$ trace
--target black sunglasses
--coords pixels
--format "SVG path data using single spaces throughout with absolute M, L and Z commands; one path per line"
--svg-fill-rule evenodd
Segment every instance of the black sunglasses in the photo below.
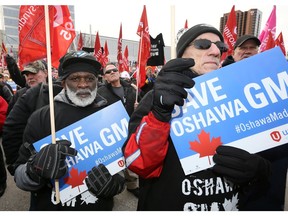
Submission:
M 110 74 L 112 72 L 117 72 L 119 71 L 115 68 L 113 69 L 112 69 L 105 71 L 105 74 Z
M 214 42 L 211 41 L 207 39 L 199 39 L 194 41 L 189 45 L 193 45 L 196 49 L 205 50 L 210 48 L 213 42 L 216 46 L 217 46 L 221 53 L 229 51 L 228 50 L 228 46 L 224 43 L 220 41 Z

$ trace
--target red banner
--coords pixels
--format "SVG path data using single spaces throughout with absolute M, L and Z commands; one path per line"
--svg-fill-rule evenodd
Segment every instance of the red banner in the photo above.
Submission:
M 146 11 L 146 6 L 144 5 L 143 11 L 141 17 L 138 27 L 137 31 L 137 35 L 141 36 L 140 37 L 140 40 L 138 54 L 138 65 L 137 84 L 138 88 L 141 88 L 145 83 L 146 77 L 146 73 L 145 69 L 147 61 L 150 56 L 150 50 L 151 46 L 150 39 L 149 29 Z
M 82 33 L 80 32 L 78 43 L 77 48 L 77 50 L 82 50 L 83 46 L 83 42 Z
M 127 44 L 124 51 L 123 64 L 123 71 L 125 71 L 129 72 L 130 71 L 129 68 L 129 64 L 128 55 L 129 55 L 128 51 L 128 47 Z
M 235 5 L 233 5 L 226 24 L 223 31 L 224 42 L 228 45 L 228 51 L 222 54 L 222 60 L 224 60 L 227 56 L 232 55 L 234 48 L 234 44 L 236 43 L 237 37 L 237 26 L 235 9 Z
M 118 50 L 117 55 L 118 64 L 118 68 L 119 72 L 122 72 L 123 70 L 123 66 L 122 51 L 122 22 L 120 25 L 120 29 L 118 41 L 118 48 L 117 46 Z
M 99 61 L 101 64 L 102 52 L 101 46 L 100 42 L 100 39 L 98 31 L 97 31 L 95 40 L 94 51 L 94 55 L 97 61 Z
M 184 25 L 184 29 L 188 29 L 188 21 L 187 18 Z
M 20 7 L 18 28 L 19 32 L 19 64 L 21 68 L 28 63 L 36 60 L 45 58 L 47 57 L 46 44 L 46 36 L 45 19 L 44 6 L 38 5 L 23 5 Z M 70 45 L 73 41 L 75 37 L 75 32 L 74 25 L 71 18 L 68 6 L 64 5 L 52 5 L 54 6 L 49 6 L 50 36 L 52 60 L 52 66 L 58 68 L 59 64 L 59 60 L 67 51 Z
M 270 32 L 272 31 L 268 32 L 268 34 L 267 38 L 268 36 L 267 40 L 266 45 L 262 51 L 263 53 L 263 51 L 271 49 L 275 47 L 275 42 L 273 38 L 272 32 Z
M 285 57 L 286 55 L 286 51 L 284 42 L 282 33 L 281 31 L 275 41 L 275 45 L 280 47 Z
M 105 42 L 103 55 L 102 56 L 102 62 L 103 68 L 109 61 L 109 57 L 108 59 L 109 53 L 108 46 L 107 41 L 107 39 Z

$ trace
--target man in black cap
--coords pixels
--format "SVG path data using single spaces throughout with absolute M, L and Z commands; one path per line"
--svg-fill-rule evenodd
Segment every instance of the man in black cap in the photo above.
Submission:
M 24 94 L 25 94 L 28 89 L 36 86 L 40 83 L 47 83 L 48 72 L 47 69 L 46 65 L 41 60 L 37 60 L 33 62 L 31 62 L 25 66 L 22 72 L 22 74 L 25 78 L 26 82 L 25 87 L 21 88 L 22 89 L 17 90 L 9 102 L 8 110 L 7 111 L 7 116 L 13 108 L 18 99 Z
M 54 144 L 50 144 L 44 147 L 37 153 L 32 144 L 41 139 L 51 134 L 50 125 L 50 106 L 47 105 L 33 113 L 29 119 L 23 135 L 23 145 L 21 145 L 19 152 L 19 156 L 13 167 L 15 168 L 14 179 L 19 188 L 26 191 L 31 191 L 31 197 L 30 210 L 65 210 L 69 211 L 76 210 L 88 210 L 92 211 L 99 210 L 112 210 L 113 206 L 113 197 L 123 191 L 125 182 L 124 178 L 118 174 L 112 176 L 104 165 L 95 166 L 89 171 L 85 181 L 89 192 L 85 192 L 66 202 L 57 204 L 55 203 L 54 190 L 51 182 L 64 176 L 67 172 L 68 168 L 65 162 L 66 156 L 77 156 L 77 150 L 71 147 L 71 143 L 67 140 L 59 140 Z M 57 131 L 70 125 L 94 113 L 99 111 L 108 105 L 106 100 L 97 94 L 97 82 L 98 76 L 101 66 L 95 57 L 83 51 L 72 52 L 64 56 L 61 73 L 61 82 L 63 89 L 54 99 L 55 123 L 55 130 Z
M 221 53 L 228 51 L 222 35 L 216 28 L 206 24 L 198 24 L 185 31 L 179 39 L 176 48 L 177 58 L 171 60 L 164 65 L 158 75 L 153 89 L 145 95 L 132 115 L 129 122 L 129 135 L 123 148 L 127 167 L 139 176 L 140 193 L 137 210 L 161 210 L 165 211 L 174 210 L 198 211 L 233 210 L 241 209 L 239 198 L 242 191 L 248 185 L 253 183 L 260 184 L 266 181 L 270 173 L 270 163 L 256 154 L 251 154 L 241 149 L 229 146 L 221 145 L 216 149 L 216 153 L 213 157 L 215 164 L 212 168 L 197 172 L 186 176 L 183 170 L 173 143 L 170 137 L 170 126 L 169 122 L 175 105 L 183 106 L 187 93 L 184 88 L 192 88 L 194 84 L 193 78 L 220 68 Z
M 228 56 L 227 57 L 223 62 L 222 65 L 222 67 L 226 66 L 232 63 L 237 62 L 241 60 L 252 56 L 257 54 L 258 52 L 259 47 L 261 43 L 259 39 L 256 37 L 252 35 L 244 35 L 240 37 L 239 37 L 236 42 L 234 46 L 234 50 L 232 55 Z

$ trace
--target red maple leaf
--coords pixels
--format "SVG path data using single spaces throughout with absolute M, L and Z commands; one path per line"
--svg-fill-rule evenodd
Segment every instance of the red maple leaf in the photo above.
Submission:
M 80 185 L 84 184 L 83 181 L 86 177 L 87 176 L 86 171 L 79 172 L 81 173 L 78 176 L 78 169 L 74 169 L 74 167 L 70 170 L 69 175 L 70 173 L 69 177 L 64 178 L 65 185 L 66 184 L 68 184 L 72 186 L 72 188 L 73 188 Z
M 196 151 L 194 152 L 198 152 L 200 154 L 200 158 L 203 157 L 207 156 L 211 156 L 214 155 L 217 147 L 222 144 L 221 139 L 221 137 L 217 137 L 217 138 L 212 137 L 212 139 L 210 142 L 210 133 L 206 133 L 203 129 L 200 134 L 198 136 L 200 142 L 196 141 L 189 142 L 190 146 L 190 149 Z M 211 165 L 210 158 L 208 157 L 209 163 Z

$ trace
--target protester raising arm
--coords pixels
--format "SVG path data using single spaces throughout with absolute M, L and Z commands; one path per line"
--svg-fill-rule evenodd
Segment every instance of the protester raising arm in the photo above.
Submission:
M 20 69 L 19 69 L 17 64 L 14 58 L 7 54 L 5 57 L 5 58 L 7 65 L 8 70 L 11 78 L 15 83 L 21 87 L 25 87 L 26 81 L 25 77 L 22 75 Z
M 161 174 L 163 159 L 164 161 L 168 147 L 168 139 L 170 131 L 170 125 L 169 123 L 173 109 L 175 104 L 182 106 L 187 95 L 187 93 L 183 88 L 192 88 L 195 84 L 192 78 L 193 73 L 188 69 L 194 65 L 194 59 L 175 59 L 168 62 L 159 73 L 154 86 L 153 90 L 146 94 L 139 104 L 137 110 L 147 109 L 144 107 L 151 107 L 151 112 L 147 113 L 142 120 L 136 132 L 132 134 L 126 145 L 124 153 L 128 167 L 142 177 L 147 178 L 157 177 Z M 152 106 L 148 104 L 152 96 L 153 102 Z M 150 133 L 152 129 L 154 133 Z M 132 117 L 134 119 L 133 114 Z

